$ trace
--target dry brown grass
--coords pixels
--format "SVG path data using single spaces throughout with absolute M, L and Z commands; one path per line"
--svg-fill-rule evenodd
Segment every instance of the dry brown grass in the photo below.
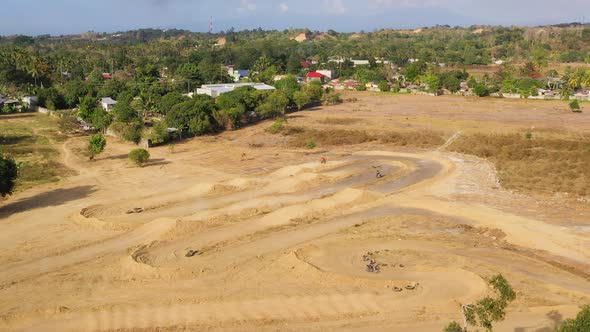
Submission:
M 318 123 L 328 125 L 347 125 L 356 124 L 360 122 L 362 122 L 362 120 L 357 118 L 326 118 L 318 120 Z
M 443 145 L 445 141 L 442 133 L 433 131 L 408 131 L 406 132 L 390 132 L 383 134 L 380 138 L 383 143 L 396 145 L 397 146 L 404 146 L 424 148 L 428 148 L 437 147 Z
M 441 146 L 445 141 L 442 133 L 430 131 L 408 131 L 398 132 L 372 133 L 362 130 L 330 129 L 320 129 L 301 127 L 288 127 L 283 130 L 282 134 L 286 136 L 291 136 L 291 140 L 289 141 L 289 145 L 295 147 L 303 147 L 312 139 L 320 146 L 335 146 L 360 144 L 373 141 L 380 141 L 385 144 L 407 147 L 429 148 Z
M 452 144 L 449 149 L 458 152 L 475 155 L 489 160 L 495 163 L 500 180 L 505 188 L 534 193 L 550 194 L 560 192 L 565 192 L 583 196 L 590 195 L 590 141 L 590 137 L 582 137 L 576 140 L 572 139 L 538 138 L 526 139 L 524 134 L 496 135 L 475 134 L 461 138 Z
M 293 136 L 289 142 L 290 146 L 301 148 L 306 146 L 310 140 L 314 140 L 319 146 L 354 145 L 376 140 L 377 138 L 368 134 L 366 131 L 356 130 L 335 129 L 321 130 L 309 128 L 297 127 L 288 127 L 283 133 L 285 136 Z

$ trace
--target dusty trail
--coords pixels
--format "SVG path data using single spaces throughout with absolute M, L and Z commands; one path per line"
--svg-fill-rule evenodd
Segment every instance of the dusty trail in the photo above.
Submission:
M 161 195 L 134 193 L 146 210 L 140 214 L 124 214 L 130 203 L 117 194 L 121 184 L 109 191 L 108 183 L 117 183 L 117 176 L 101 181 L 99 195 L 101 202 L 86 209 L 86 223 L 121 225 L 131 230 L 104 234 L 88 243 L 56 254 L 10 261 L 0 273 L 0 293 L 14 302 L 20 292 L 35 292 L 37 279 L 46 280 L 53 271 L 79 275 L 82 281 L 94 272 L 121 292 L 122 296 L 97 296 L 91 305 L 77 295 L 63 291 L 71 287 L 68 281 L 56 281 L 55 299 L 66 293 L 67 310 L 47 313 L 48 301 L 23 308 L 2 306 L 0 329 L 19 331 L 85 331 L 184 326 L 245 326 L 255 330 L 269 321 L 296 323 L 322 321 L 335 327 L 355 317 L 387 316 L 396 318 L 401 328 L 429 318 L 427 331 L 439 330 L 443 323 L 456 317 L 458 304 L 472 301 L 486 294 L 485 276 L 498 269 L 507 270 L 511 275 L 541 282 L 546 289 L 560 289 L 558 299 L 571 307 L 573 298 L 590 296 L 590 282 L 565 271 L 557 270 L 555 278 L 542 275 L 546 262 L 532 264 L 534 271 L 515 265 L 509 269 L 498 242 L 454 231 L 459 226 L 494 228 L 505 233 L 504 245 L 513 245 L 581 263 L 588 260 L 590 243 L 586 237 L 553 225 L 469 202 L 456 201 L 439 195 L 434 188 L 444 186 L 452 191 L 462 172 L 458 165 L 442 153 L 403 153 L 387 151 L 364 151 L 334 160 L 327 167 L 315 162 L 286 165 L 273 172 L 229 179 L 204 176 L 183 185 L 181 191 L 171 187 Z M 410 260 L 403 270 L 385 267 L 379 275 L 364 272 L 362 254 L 368 251 L 382 251 L 379 260 Z M 66 203 L 51 218 L 51 222 L 77 229 L 84 226 L 70 218 L 80 210 L 81 202 Z M 68 140 L 62 144 L 64 164 L 84 175 L 70 179 L 73 186 L 99 173 L 96 169 L 85 169 L 72 159 Z M 510 329 L 532 319 L 524 301 Z M 146 180 L 150 174 L 137 178 L 156 193 L 164 180 Z M 421 285 L 412 291 L 393 292 L 391 287 L 406 285 L 416 281 Z M 538 290 L 524 281 L 518 284 L 522 292 L 542 293 Z M 35 229 L 16 223 L 17 217 L 11 217 L 12 231 Z M 425 218 L 427 226 L 405 222 L 406 218 Z M 203 250 L 202 254 L 189 258 L 184 255 L 189 248 Z M 476 240 L 488 244 L 473 249 L 465 243 Z M 247 210 L 266 208 L 253 216 L 241 217 Z M 386 178 L 376 179 L 374 166 L 379 166 Z M 523 262 L 529 262 L 532 258 L 509 253 Z M 442 234 L 438 243 L 426 234 Z M 206 222 L 215 218 L 223 221 L 210 225 Z M 191 224 L 185 231 L 180 224 Z

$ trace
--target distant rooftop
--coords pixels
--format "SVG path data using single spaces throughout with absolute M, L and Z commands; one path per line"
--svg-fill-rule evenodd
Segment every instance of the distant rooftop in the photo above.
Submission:
M 257 90 L 275 90 L 276 88 L 272 86 L 262 83 L 257 83 L 249 82 L 247 83 L 238 83 L 216 84 L 206 84 L 197 89 L 197 94 L 206 94 L 214 98 L 224 93 L 233 91 L 234 89 L 247 86 L 250 86 Z

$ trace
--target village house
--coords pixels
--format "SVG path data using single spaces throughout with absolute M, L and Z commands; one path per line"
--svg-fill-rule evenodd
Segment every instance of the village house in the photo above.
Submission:
M 223 84 L 206 84 L 197 89 L 196 94 L 205 94 L 211 97 L 215 98 L 224 93 L 232 91 L 237 88 L 246 86 L 250 86 L 257 90 L 276 90 L 276 88 L 272 86 L 262 83 L 258 83 L 249 82 L 245 83 Z
M 307 82 L 312 82 L 310 81 L 318 80 L 324 83 L 324 82 L 327 77 L 327 76 L 321 73 L 317 72 L 310 72 L 306 74 Z
M 107 111 L 111 111 L 116 103 L 118 102 L 109 97 L 105 97 L 107 98 L 101 98 L 99 101 L 101 107 Z
M 234 82 L 239 82 L 241 79 L 249 77 L 248 76 L 250 71 L 249 70 L 239 69 L 234 69 L 234 66 L 228 66 L 227 69 L 228 75 L 233 78 Z

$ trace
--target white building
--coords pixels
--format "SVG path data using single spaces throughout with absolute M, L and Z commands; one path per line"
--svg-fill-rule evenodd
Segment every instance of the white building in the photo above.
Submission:
M 255 83 L 249 82 L 251 83 L 238 83 L 218 84 L 214 84 L 202 85 L 200 89 L 199 87 L 196 92 L 198 94 L 205 94 L 215 98 L 224 93 L 232 91 L 237 88 L 246 86 L 250 86 L 257 90 L 275 90 L 276 88 L 272 86 L 262 83 Z
M 334 79 L 335 77 L 335 75 L 333 71 L 331 70 L 317 70 L 315 71 L 324 75 L 330 80 Z
M 101 98 L 99 102 L 102 107 L 107 111 L 111 111 L 116 103 L 118 102 L 109 97 L 106 98 Z

